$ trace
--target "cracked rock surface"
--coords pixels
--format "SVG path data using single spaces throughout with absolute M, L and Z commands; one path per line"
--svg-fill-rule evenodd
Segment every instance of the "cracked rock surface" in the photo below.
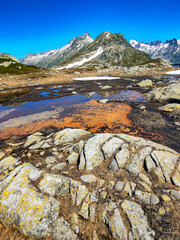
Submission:
M 56 240 L 66 239 L 70 240 L 81 239 L 120 239 L 124 240 L 139 239 L 145 240 L 158 239 L 178 239 L 179 234 L 178 227 L 179 216 L 178 212 L 180 196 L 180 174 L 179 153 L 165 146 L 144 139 L 123 134 L 113 134 L 107 133 L 95 134 L 79 129 L 67 129 L 49 134 L 37 132 L 25 138 L 13 142 L 13 148 L 5 144 L 0 153 L 0 221 L 4 226 L 13 226 L 26 236 L 33 236 L 37 238 L 51 237 Z

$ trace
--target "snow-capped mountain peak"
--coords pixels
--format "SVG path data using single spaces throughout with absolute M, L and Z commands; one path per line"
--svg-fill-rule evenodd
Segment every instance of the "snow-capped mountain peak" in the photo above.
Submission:
M 150 57 L 155 58 L 161 58 L 167 60 L 171 63 L 180 63 L 180 40 L 178 39 L 171 39 L 173 40 L 168 40 L 165 42 L 164 43 L 158 40 L 158 41 L 148 43 L 140 42 L 139 42 L 135 40 L 130 40 L 130 42 L 131 46 L 141 51 L 143 51 L 147 53 Z

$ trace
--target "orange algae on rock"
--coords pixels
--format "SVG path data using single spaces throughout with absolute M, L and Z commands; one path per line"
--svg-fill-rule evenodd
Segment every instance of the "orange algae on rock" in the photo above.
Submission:
M 119 133 L 127 133 L 132 135 L 141 137 L 141 136 L 145 137 L 149 139 L 162 139 L 162 135 L 144 132 L 142 128 L 138 128 L 132 125 L 131 121 L 127 115 L 131 112 L 132 108 L 128 105 L 123 103 L 115 102 L 110 102 L 105 104 L 92 100 L 91 101 L 79 104 L 75 104 L 68 109 L 65 109 L 59 117 L 42 120 L 34 121 L 27 124 L 23 124 L 19 127 L 5 128 L 0 130 L 0 139 L 5 139 L 13 136 L 14 135 L 19 135 L 30 134 L 39 130 L 44 127 L 48 127 L 53 126 L 62 129 L 69 127 L 74 128 L 79 128 L 90 131 L 93 133 L 99 132 L 112 133 L 110 132 Z

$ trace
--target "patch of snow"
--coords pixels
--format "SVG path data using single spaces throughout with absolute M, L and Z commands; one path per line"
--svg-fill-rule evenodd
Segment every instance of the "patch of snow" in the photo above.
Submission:
M 89 77 L 75 78 L 73 80 L 87 81 L 96 80 L 111 80 L 120 79 L 120 77 L 116 77 L 102 76 L 96 76 L 94 77 Z
M 171 75 L 180 75 L 180 70 L 174 70 L 176 71 L 172 71 L 166 72 L 166 74 Z
M 100 55 L 103 51 L 102 47 L 100 47 L 91 57 L 87 58 L 84 59 L 78 62 L 75 62 L 67 65 L 67 66 L 59 68 L 54 68 L 57 70 L 63 69 L 66 68 L 71 68 L 75 66 L 80 66 L 87 62 L 88 62 Z
M 180 44 L 180 39 L 177 39 L 177 42 L 179 46 Z

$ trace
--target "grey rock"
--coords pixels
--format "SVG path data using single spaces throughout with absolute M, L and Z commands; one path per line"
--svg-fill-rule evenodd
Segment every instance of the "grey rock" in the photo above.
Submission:
M 123 149 L 117 153 L 115 157 L 116 160 L 118 165 L 118 168 L 123 168 L 127 162 L 130 156 L 129 154 L 129 150 L 127 149 Z
M 152 231 L 148 225 L 147 219 L 145 215 L 144 216 L 144 212 L 139 204 L 129 201 L 125 200 L 121 205 L 122 208 L 127 215 L 131 224 L 133 237 L 135 239 L 150 240 L 154 239 L 154 235 L 155 235 L 154 231 Z
M 58 219 L 56 224 L 54 228 L 53 229 L 53 239 L 56 240 L 78 240 L 78 238 L 76 234 L 71 230 L 70 225 L 67 221 L 65 221 L 63 217 L 62 217 Z
M 114 209 L 114 213 L 113 214 L 109 219 L 108 224 L 112 235 L 114 239 L 122 239 L 126 240 L 127 238 L 127 231 L 124 224 L 119 211 L 116 207 L 116 209 Z
M 113 159 L 109 165 L 108 167 L 114 174 L 117 170 L 118 172 L 118 167 L 117 163 L 115 159 Z
M 112 138 L 103 145 L 102 148 L 104 155 L 106 159 L 111 158 L 109 157 L 113 156 L 114 153 L 118 151 L 116 150 L 119 150 L 121 146 L 124 142 L 124 141 L 116 137 L 114 137 Z
M 144 160 L 147 156 L 151 153 L 152 149 L 151 147 L 145 147 L 145 148 L 141 150 L 136 154 L 134 155 L 130 161 L 126 166 L 126 169 L 130 172 L 136 174 L 136 175 L 139 174 L 143 166 Z

